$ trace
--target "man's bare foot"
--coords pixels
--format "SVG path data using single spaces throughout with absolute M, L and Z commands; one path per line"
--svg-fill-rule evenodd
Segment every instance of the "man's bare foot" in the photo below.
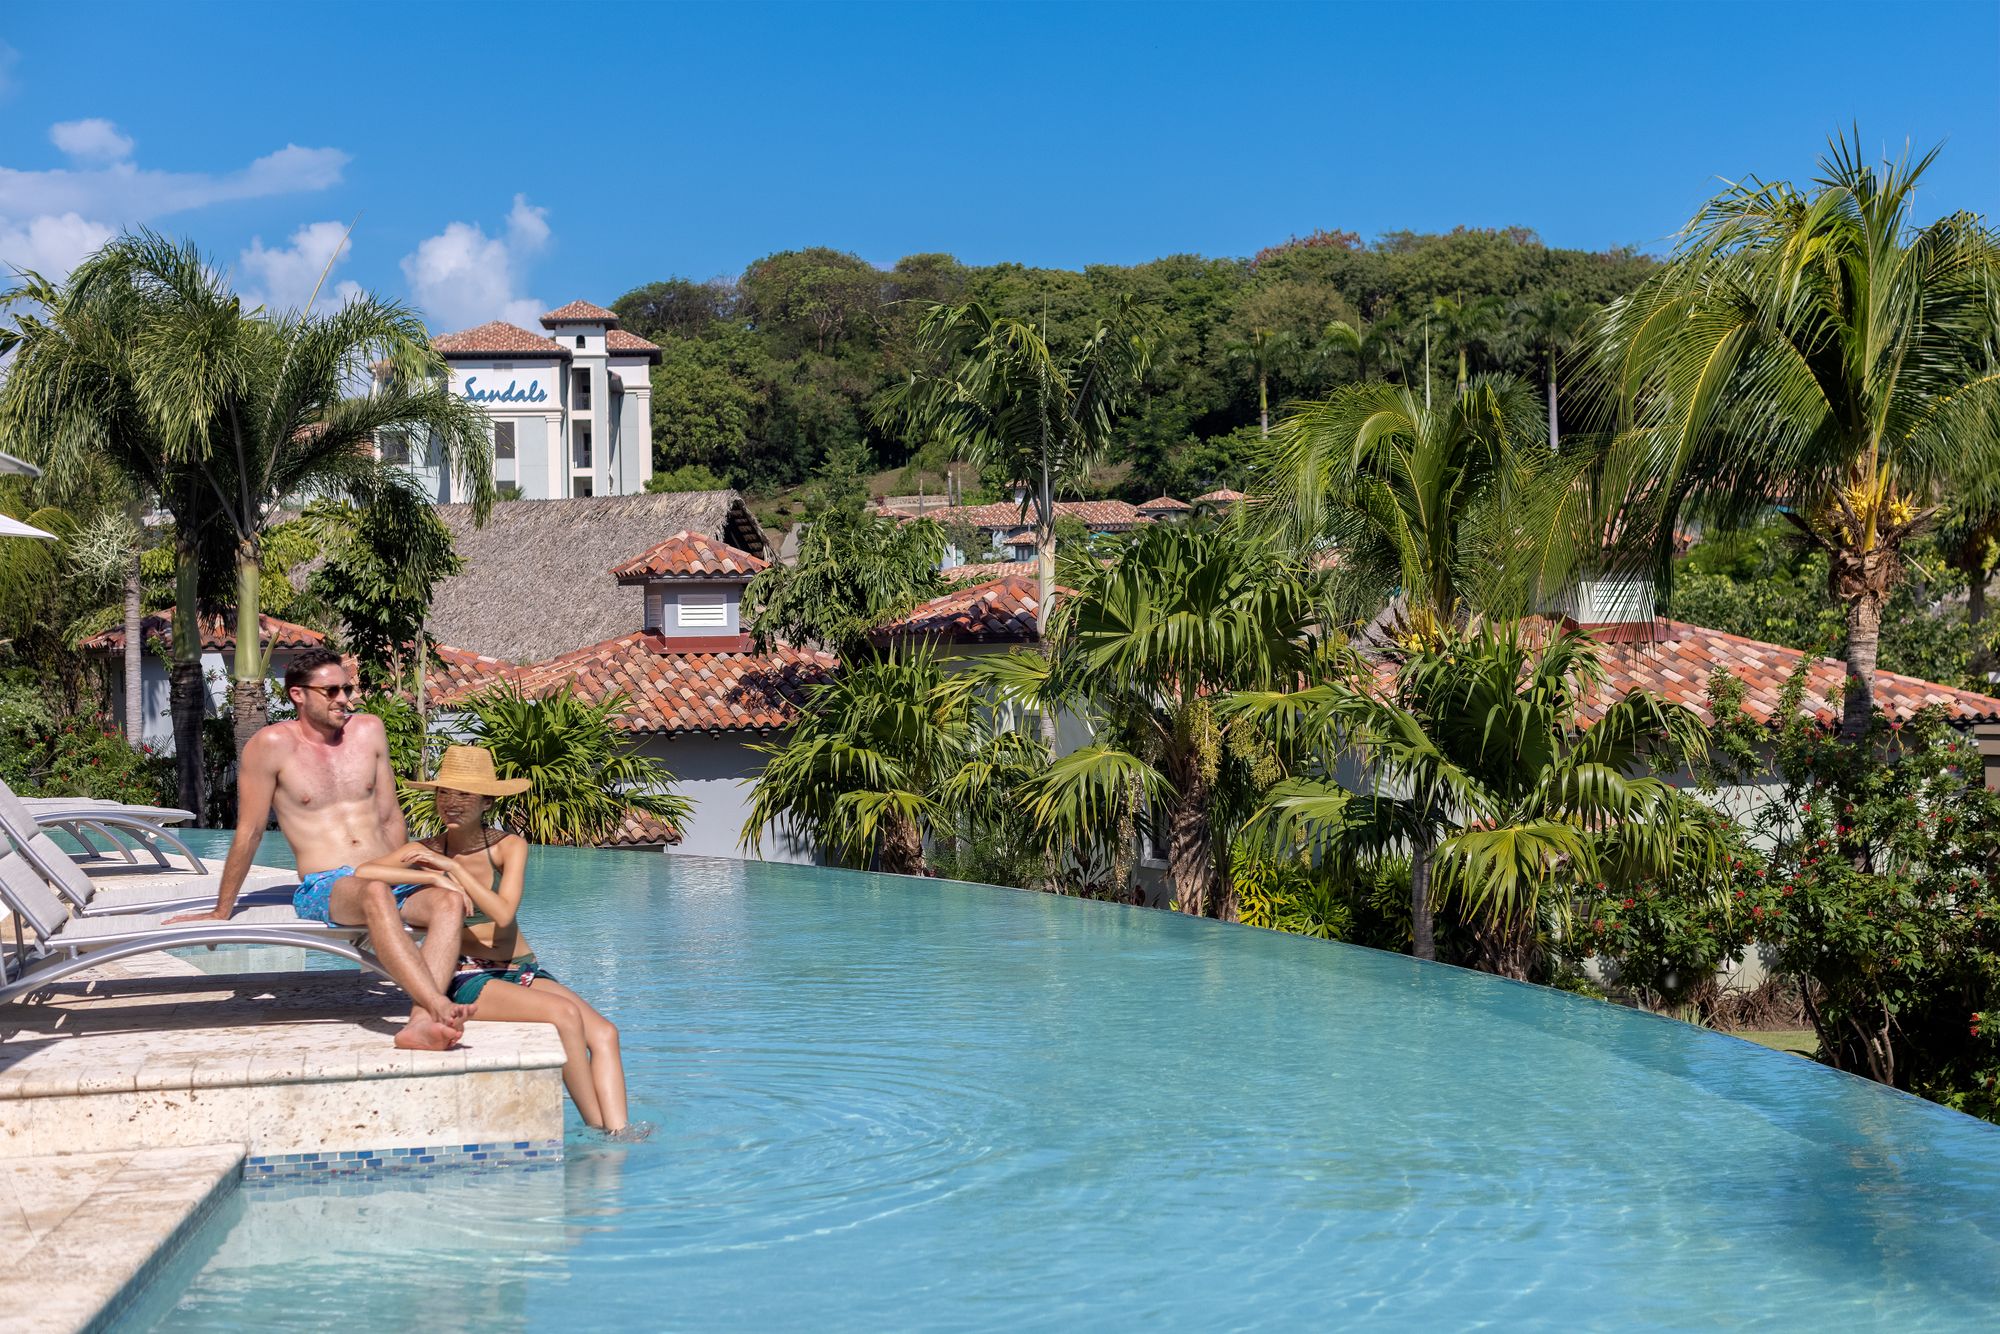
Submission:
M 420 1012 L 413 1015 L 410 1021 L 395 1037 L 394 1045 L 400 1049 L 439 1051 L 447 1050 L 455 1045 L 462 1033 L 438 1022 L 426 1013 Z

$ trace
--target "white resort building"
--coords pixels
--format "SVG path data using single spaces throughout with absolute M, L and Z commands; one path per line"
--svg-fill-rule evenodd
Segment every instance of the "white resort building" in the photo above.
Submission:
M 507 497 L 535 500 L 636 494 L 642 492 L 652 475 L 650 370 L 661 358 L 659 346 L 619 328 L 616 313 L 579 299 L 541 316 L 542 334 L 499 320 L 432 339 L 449 366 L 451 392 L 483 408 L 492 422 L 495 480 Z M 440 505 L 465 499 L 463 480 L 449 475 L 436 448 L 414 449 L 406 439 L 386 435 L 379 445 L 385 461 L 406 464 Z

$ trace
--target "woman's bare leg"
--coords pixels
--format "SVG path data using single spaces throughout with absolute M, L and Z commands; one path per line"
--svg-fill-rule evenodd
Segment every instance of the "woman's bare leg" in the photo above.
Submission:
M 608 1124 L 595 1086 L 587 1042 L 584 1010 L 566 993 L 559 994 L 544 981 L 530 988 L 493 979 L 478 993 L 478 1015 L 483 1020 L 548 1023 L 555 1027 L 564 1045 L 565 1061 L 562 1069 L 565 1086 L 586 1123 L 600 1129 L 623 1129 L 622 1097 L 618 1122 Z
M 628 1123 L 627 1092 L 617 1028 L 577 993 L 551 979 L 537 978 L 534 990 L 545 989 L 574 1003 L 582 1014 L 586 1042 L 590 1056 L 590 1071 L 596 1094 L 605 1117 L 604 1128 L 613 1131 L 623 1130 Z

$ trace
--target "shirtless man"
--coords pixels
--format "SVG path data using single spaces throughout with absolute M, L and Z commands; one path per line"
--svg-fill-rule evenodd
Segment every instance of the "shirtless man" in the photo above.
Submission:
M 451 1003 L 443 992 L 458 962 L 461 925 L 472 910 L 467 896 L 429 868 L 412 867 L 408 883 L 394 886 L 353 876 L 354 867 L 385 858 L 408 841 L 380 718 L 350 710 L 356 688 L 342 659 L 326 649 L 310 649 L 296 656 L 285 674 L 286 691 L 299 712 L 296 720 L 266 725 L 246 746 L 239 765 L 238 824 L 223 870 L 215 909 L 172 917 L 168 921 L 228 920 L 273 810 L 294 853 L 302 881 L 293 903 L 300 916 L 343 925 L 366 925 L 381 965 L 415 1002 L 410 1020 L 395 1038 L 398 1047 L 441 1051 L 456 1043 L 475 1007 Z M 425 933 L 421 955 L 403 929 L 405 923 Z

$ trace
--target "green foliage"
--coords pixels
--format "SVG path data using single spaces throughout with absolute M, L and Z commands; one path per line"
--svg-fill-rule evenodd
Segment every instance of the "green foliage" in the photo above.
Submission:
M 131 747 L 102 714 L 93 712 L 82 716 L 56 706 L 29 672 L 17 671 L 0 678 L 0 779 L 23 796 L 77 796 L 148 805 L 173 804 L 172 763 L 154 754 L 149 747 Z
M 1986 789 L 1976 744 L 1952 730 L 1939 709 L 1929 709 L 1900 724 L 1876 714 L 1865 737 L 1844 741 L 1797 715 L 1804 678 L 1796 675 L 1785 689 L 1780 711 L 1794 721 L 1782 729 L 1776 755 L 1783 791 L 1758 815 L 1758 829 L 1773 845 L 1768 867 L 1742 867 L 1734 891 L 1735 910 L 1774 971 L 1799 977 L 1823 1062 L 2000 1121 L 2000 1047 L 1986 1016 L 2000 1009 L 2000 898 L 1993 871 L 2000 854 L 2000 795 Z
M 1707 750 L 1706 728 L 1692 711 L 1637 691 L 1611 704 L 1587 730 L 1581 726 L 1580 701 L 1602 678 L 1602 668 L 1586 636 L 1564 632 L 1536 647 L 1509 626 L 1416 647 L 1403 656 L 1391 694 L 1376 689 L 1367 663 L 1350 663 L 1327 683 L 1298 691 L 1239 695 L 1225 707 L 1279 735 L 1298 775 L 1276 785 L 1249 825 L 1275 852 L 1350 865 L 1409 850 L 1412 859 L 1413 915 L 1421 954 L 1432 892 L 1472 927 L 1473 963 L 1522 978 L 1540 963 L 1546 936 L 1567 926 L 1573 905 L 1595 885 L 1626 887 L 1664 878 L 1711 884 L 1733 853 L 1727 833 L 1704 807 L 1657 776 L 1639 776 L 1651 765 L 1690 765 Z M 1368 762 L 1370 793 L 1355 793 L 1338 782 L 1337 762 L 1352 750 Z
M 1827 555 L 1803 542 L 1790 524 L 1771 518 L 1749 529 L 1708 534 L 1674 565 L 1669 614 L 1686 622 L 1817 653 L 1841 653 L 1846 641 L 1845 613 L 1828 590 Z M 1990 688 L 1974 655 L 2000 650 L 2000 618 L 1973 625 L 1968 619 L 1966 571 L 1946 562 L 1938 540 L 1923 535 L 1910 541 L 1902 558 L 1906 575 L 1889 594 L 1881 620 L 1880 669 L 1984 692 Z
M 469 741 L 490 749 L 501 778 L 528 777 L 533 785 L 525 793 L 498 799 L 494 817 L 500 825 L 536 844 L 588 845 L 612 836 L 630 812 L 644 813 L 671 824 L 684 821 L 693 809 L 689 799 L 669 789 L 674 777 L 664 764 L 641 753 L 636 744 L 613 723 L 628 703 L 620 694 L 592 703 L 565 689 L 532 698 L 510 683 L 502 683 L 467 700 Z
M 653 380 L 657 464 L 664 469 L 697 462 L 746 489 L 761 494 L 798 483 L 841 441 L 863 439 L 891 465 L 933 443 L 877 423 L 876 409 L 893 388 L 926 367 L 917 326 L 929 306 L 976 301 L 999 317 L 1025 320 L 1057 347 L 1076 347 L 1121 294 L 1132 294 L 1155 314 L 1153 362 L 1111 432 L 1106 460 L 1133 465 L 1126 499 L 1140 500 L 1211 477 L 1217 485 L 1234 479 L 1227 455 L 1188 469 L 1185 483 L 1166 467 L 1185 446 L 1219 454 L 1235 446 L 1213 444 L 1258 421 L 1260 379 L 1228 351 L 1264 329 L 1273 339 L 1262 387 L 1274 414 L 1288 398 L 1324 394 L 1346 382 L 1384 375 L 1421 388 L 1422 330 L 1417 317 L 1442 296 L 1473 303 L 1490 296 L 1508 304 L 1498 335 L 1470 347 L 1470 370 L 1546 379 L 1550 338 L 1531 314 L 1559 291 L 1585 310 L 1633 289 L 1653 265 L 1630 250 L 1593 254 L 1544 247 L 1530 232 L 1459 229 L 1442 235 L 1389 234 L 1373 245 L 1300 241 L 1266 250 L 1253 260 L 1172 256 L 1132 266 L 1096 265 L 1079 272 L 1001 264 L 969 268 L 948 255 L 911 254 L 886 271 L 825 247 L 785 252 L 753 262 L 738 282 L 671 279 L 638 287 L 614 303 L 626 328 L 661 343 L 665 352 Z M 1336 320 L 1369 335 L 1362 357 L 1328 344 L 1323 333 Z M 1448 384 L 1447 353 L 1438 350 L 1436 370 Z
M 720 490 L 729 488 L 730 483 L 703 464 L 684 464 L 663 472 L 656 472 L 647 482 L 646 491 L 654 494 Z
M 776 641 L 821 646 L 845 656 L 865 651 L 868 631 L 947 587 L 936 571 L 946 550 L 943 528 L 928 518 L 899 522 L 865 510 L 861 447 L 835 452 L 813 489 L 795 563 L 775 563 L 752 579 L 742 600 L 749 613 L 747 628 L 760 645 Z
M 309 578 L 309 589 L 343 625 L 345 648 L 359 657 L 363 682 L 373 687 L 402 679 L 411 648 L 418 642 L 437 582 L 456 574 L 464 564 L 454 551 L 451 531 L 415 486 L 395 482 L 378 488 L 362 508 L 338 501 L 320 501 L 309 507 L 306 518 L 326 558 Z

